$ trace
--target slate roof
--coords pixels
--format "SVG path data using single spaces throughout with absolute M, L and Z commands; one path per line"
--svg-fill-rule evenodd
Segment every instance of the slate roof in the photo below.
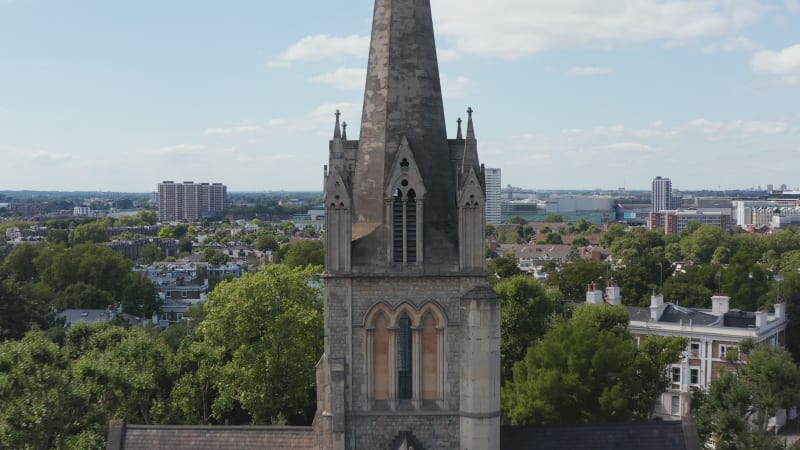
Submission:
M 659 322 L 676 323 L 680 323 L 689 324 L 690 322 L 694 325 L 710 325 L 717 321 L 718 317 L 711 314 L 705 313 L 698 310 L 677 306 L 672 304 L 668 304 L 661 317 Z
M 132 425 L 117 421 L 110 424 L 107 450 L 237 450 L 244 449 L 253 450 L 316 449 L 313 427 L 246 426 L 178 426 Z
M 651 316 L 650 310 L 646 307 L 629 306 L 625 305 L 628 315 L 630 321 L 649 321 Z
M 667 421 L 656 421 L 652 422 L 634 423 L 593 424 L 564 426 L 501 426 L 501 450 L 566 450 L 581 449 L 604 450 L 698 450 L 700 446 L 696 427 L 693 422 Z

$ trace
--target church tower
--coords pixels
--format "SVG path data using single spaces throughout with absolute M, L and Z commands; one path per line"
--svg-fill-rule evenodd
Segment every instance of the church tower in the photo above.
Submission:
M 336 111 L 333 139 L 329 142 L 329 163 L 325 168 L 326 245 L 325 300 L 325 354 L 318 366 L 318 408 L 315 424 L 320 448 L 341 450 L 406 449 L 499 449 L 500 420 L 500 300 L 486 283 L 484 222 L 485 198 L 484 167 L 479 163 L 472 108 L 468 110 L 466 135 L 459 118 L 456 138 L 448 140 L 429 0 L 376 0 L 359 141 L 347 139 L 347 126 Z

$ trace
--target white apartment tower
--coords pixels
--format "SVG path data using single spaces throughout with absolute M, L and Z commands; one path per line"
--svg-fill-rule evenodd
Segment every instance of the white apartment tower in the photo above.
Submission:
M 196 183 L 188 181 L 183 183 L 176 183 L 172 181 L 164 181 L 158 185 L 159 209 L 159 221 L 195 220 L 204 217 L 209 217 L 217 215 L 224 211 L 226 205 L 227 187 L 220 183 Z
M 672 195 L 672 184 L 670 179 L 659 176 L 652 181 L 652 199 L 651 208 L 652 212 L 658 212 L 671 209 Z
M 497 168 L 485 168 L 486 200 L 486 222 L 496 225 L 501 224 L 501 169 Z

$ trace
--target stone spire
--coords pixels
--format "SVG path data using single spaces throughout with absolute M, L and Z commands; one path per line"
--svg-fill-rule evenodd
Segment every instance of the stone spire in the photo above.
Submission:
M 463 140 L 462 125 L 463 122 L 460 116 L 457 120 L 457 124 L 458 126 L 457 131 L 457 135 L 456 139 L 459 140 Z
M 359 145 L 355 161 L 353 185 L 353 240 L 358 241 L 368 237 L 376 244 L 383 230 L 387 176 L 402 142 L 406 138 L 428 193 L 424 203 L 425 241 L 437 239 L 445 245 L 455 245 L 457 237 L 451 224 L 457 219 L 454 201 L 455 179 L 450 160 L 431 11 L 430 0 L 376 0 Z
M 347 136 L 346 132 L 347 126 L 347 122 L 343 122 L 342 125 L 342 140 L 345 141 L 347 140 Z
M 474 169 L 477 176 L 480 176 L 481 171 L 478 157 L 477 144 L 473 121 L 473 110 L 471 107 L 467 109 L 468 116 L 466 140 L 462 165 L 461 171 L 462 179 L 466 179 L 469 174 L 470 169 Z
M 341 133 L 340 120 L 341 113 L 338 109 L 335 114 L 336 120 L 335 122 L 334 139 L 335 140 L 341 139 L 342 135 Z

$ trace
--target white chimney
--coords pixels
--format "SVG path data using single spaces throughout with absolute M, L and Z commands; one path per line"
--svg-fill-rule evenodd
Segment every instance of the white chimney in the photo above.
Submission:
M 712 296 L 712 313 L 718 315 L 722 315 L 729 312 L 730 304 L 730 297 L 720 294 Z
M 755 326 L 757 330 L 761 330 L 763 328 L 767 325 L 767 311 L 762 306 L 755 314 Z
M 775 317 L 779 322 L 785 318 L 785 310 L 786 306 L 785 303 L 779 303 L 774 305 Z
M 597 289 L 596 283 L 593 283 L 588 286 L 586 296 L 586 304 L 603 304 L 603 292 Z
M 663 313 L 666 307 L 664 303 L 663 294 L 660 293 L 656 294 L 654 293 L 651 297 L 651 304 L 650 308 L 651 312 L 651 320 L 658 321 Z
M 621 296 L 620 289 L 615 280 L 610 280 L 608 285 L 606 289 L 606 294 L 607 302 L 612 305 L 621 305 Z

